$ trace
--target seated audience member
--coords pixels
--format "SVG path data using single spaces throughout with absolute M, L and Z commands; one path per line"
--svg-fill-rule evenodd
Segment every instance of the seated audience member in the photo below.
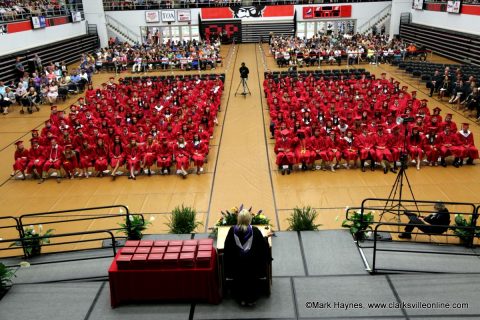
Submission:
M 224 252 L 225 274 L 227 278 L 233 279 L 232 293 L 241 306 L 253 306 L 258 298 L 261 286 L 259 283 L 260 278 L 265 277 L 268 264 L 271 260 L 268 243 L 259 229 L 251 225 L 252 214 L 248 210 L 244 209 L 239 212 L 236 225 L 231 227 L 225 240 Z
M 48 87 L 48 91 L 46 95 L 47 99 L 51 106 L 52 105 L 56 103 L 58 96 L 58 86 L 56 80 L 52 81 Z
M 429 234 L 441 234 L 447 231 L 450 223 L 450 214 L 448 210 L 442 202 L 437 202 L 434 206 L 435 213 L 433 213 L 423 218 L 407 211 L 405 213 L 409 219 L 409 224 L 405 228 L 404 233 L 399 234 L 398 238 L 405 239 L 412 239 L 411 233 L 416 227 L 423 232 Z

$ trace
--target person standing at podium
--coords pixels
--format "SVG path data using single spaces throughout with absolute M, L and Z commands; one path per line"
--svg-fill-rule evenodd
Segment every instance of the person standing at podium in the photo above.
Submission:
M 248 210 L 244 209 L 239 212 L 237 219 L 237 225 L 231 227 L 226 237 L 224 249 L 224 269 L 226 277 L 233 279 L 232 294 L 242 306 L 254 306 L 255 302 L 258 298 L 260 291 L 259 279 L 267 275 L 267 264 L 270 260 L 270 253 L 268 243 L 266 239 L 258 228 L 251 225 L 252 215 Z

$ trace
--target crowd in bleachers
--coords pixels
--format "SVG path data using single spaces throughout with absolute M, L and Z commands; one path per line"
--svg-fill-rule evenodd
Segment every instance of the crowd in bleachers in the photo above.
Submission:
M 110 39 L 110 44 L 108 48 L 99 49 L 96 54 L 95 61 L 97 69 L 114 69 L 117 73 L 131 68 L 131 72 L 146 72 L 150 70 L 157 69 L 165 70 L 175 68 L 186 70 L 206 70 L 207 68 L 214 69 L 218 64 L 222 64 L 222 58 L 220 55 L 220 41 L 200 41 L 196 40 L 188 41 L 173 41 L 169 40 L 161 44 L 159 34 L 158 34 L 149 35 L 146 40 L 142 45 L 131 45 L 126 42 L 121 42 L 116 39 Z
M 407 57 L 416 55 L 420 52 L 414 44 L 405 44 L 402 40 L 394 38 L 390 41 L 388 35 L 382 34 L 355 34 L 351 35 L 347 34 L 326 34 L 319 33 L 310 38 L 302 38 L 291 36 L 270 36 L 270 51 L 276 62 L 279 67 L 286 66 L 311 66 L 325 64 L 330 64 L 341 65 L 342 61 L 350 65 L 358 64 L 362 62 L 371 64 L 388 63 L 403 60 Z
M 81 2 L 76 0 L 62 0 L 64 1 L 56 0 L 21 0 L 11 1 L 5 0 L 0 2 L 0 21 L 11 21 L 28 19 L 32 16 L 37 16 L 42 15 L 47 16 L 66 15 L 69 11 L 76 10 Z
M 431 166 L 447 166 L 447 158 L 453 157 L 453 165 L 458 168 L 464 164 L 472 164 L 478 157 L 478 151 L 474 145 L 473 134 L 469 129 L 468 122 L 457 127 L 452 114 L 441 115 L 441 109 L 437 107 L 430 111 L 426 100 L 416 99 L 416 92 L 409 93 L 407 87 L 400 87 L 398 82 L 387 78 L 385 73 L 378 79 L 367 74 L 353 73 L 349 74 L 339 73 L 327 76 L 322 73 L 305 72 L 283 75 L 268 74 L 263 85 L 267 99 L 271 120 L 270 130 L 275 143 L 276 163 L 283 174 L 290 173 L 296 164 L 301 170 L 318 169 L 335 171 L 343 160 L 345 168 L 356 167 L 359 159 L 360 168 L 365 172 L 367 164 L 375 171 L 375 165 L 380 164 L 386 174 L 389 169 L 394 173 L 404 153 L 419 171 L 423 162 Z
M 17 75 L 16 80 L 8 83 L 0 82 L 0 112 L 4 115 L 8 114 L 11 108 L 16 105 L 21 105 L 20 113 L 38 111 L 42 104 L 48 104 L 53 105 L 61 100 L 65 101 L 68 95 L 83 92 L 85 88 L 91 81 L 92 74 L 95 72 L 94 58 L 87 54 L 81 54 L 80 67 L 69 70 L 65 62 L 51 62 L 44 64 L 37 54 L 34 58 L 35 68 L 34 72 L 30 73 L 26 70 L 26 67 L 18 57 L 14 67 Z
M 104 7 L 106 11 L 123 10 L 145 10 L 167 8 L 165 9 L 176 8 L 192 8 L 211 7 L 243 5 L 243 6 L 258 5 L 277 5 L 312 4 L 316 2 L 313 0 L 282 0 L 278 1 L 268 0 L 255 0 L 251 1 L 241 0 L 180 0 L 176 1 L 170 0 L 103 0 Z M 382 0 L 348 0 L 344 2 L 367 2 L 380 1 Z M 338 3 L 338 0 L 324 0 L 320 3 Z
M 119 83 L 115 83 L 113 77 L 96 90 L 89 86 L 85 93 L 85 98 L 80 98 L 77 103 L 70 106 L 68 114 L 52 106 L 50 118 L 41 130 L 33 130 L 29 148 L 22 140 L 17 142 L 13 175 L 21 171 L 21 178 L 25 179 L 30 173 L 42 183 L 49 175 L 50 171 L 56 171 L 58 183 L 63 176 L 72 179 L 77 176 L 88 178 L 91 169 L 96 177 L 109 173 L 114 180 L 125 165 L 131 179 L 135 180 L 138 174 L 153 174 L 155 165 L 159 174 L 170 174 L 171 167 L 175 166 L 177 174 L 185 178 L 192 163 L 196 173 L 201 174 L 209 152 L 209 145 L 217 119 L 223 87 L 224 75 L 212 75 L 208 76 L 144 77 L 119 79 Z

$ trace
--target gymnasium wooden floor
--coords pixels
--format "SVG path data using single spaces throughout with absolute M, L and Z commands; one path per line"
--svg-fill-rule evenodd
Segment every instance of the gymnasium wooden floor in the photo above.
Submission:
M 168 232 L 165 224 L 168 214 L 173 207 L 183 204 L 195 207 L 203 224 L 197 232 L 204 232 L 215 223 L 220 216 L 220 211 L 242 203 L 255 209 L 263 209 L 277 230 L 288 229 L 287 219 L 295 206 L 311 206 L 318 209 L 321 229 L 339 229 L 346 206 L 358 206 L 365 197 L 387 197 L 397 175 L 390 173 L 385 175 L 381 170 L 363 173 L 359 170 L 338 170 L 334 172 L 295 172 L 288 176 L 283 176 L 277 172 L 274 159 L 273 144 L 268 131 L 269 117 L 262 91 L 263 73 L 265 69 L 277 70 L 273 60 L 268 54 L 268 45 L 263 45 L 263 52 L 258 44 L 245 44 L 231 48 L 225 45 L 222 49 L 225 60 L 224 66 L 207 73 L 226 72 L 225 88 L 218 126 L 215 131 L 206 172 L 202 176 L 190 175 L 185 181 L 176 176 L 139 177 L 135 182 L 123 177 L 113 182 L 108 178 L 65 180 L 58 184 L 52 179 L 41 185 L 31 180 L 23 181 L 10 178 L 14 149 L 13 143 L 20 139 L 29 140 L 31 129 L 40 127 L 49 115 L 48 105 L 32 115 L 20 115 L 18 106 L 9 115 L 0 117 L 0 185 L 0 216 L 16 216 L 29 213 L 117 204 L 127 204 L 131 211 L 152 215 L 156 218 L 148 233 Z M 477 202 L 480 189 L 480 165 L 459 168 L 423 167 L 419 172 L 413 168 L 407 171 L 416 199 Z M 418 92 L 418 97 L 430 99 L 429 107 L 441 106 L 443 115 L 452 110 L 457 124 L 469 121 L 478 144 L 480 128 L 449 105 L 428 97 L 424 85 L 395 67 L 362 65 L 367 70 L 377 75 L 383 72 Z M 250 68 L 249 86 L 252 96 L 234 96 L 239 82 L 239 68 L 242 61 Z M 101 227 L 101 220 L 94 223 L 76 223 L 78 231 Z M 111 75 L 102 73 L 94 76 L 94 86 L 98 86 Z M 60 105 L 63 110 L 79 97 L 74 97 Z M 61 225 L 55 225 L 56 233 L 68 231 Z M 431 60 L 440 61 L 445 60 L 434 56 Z

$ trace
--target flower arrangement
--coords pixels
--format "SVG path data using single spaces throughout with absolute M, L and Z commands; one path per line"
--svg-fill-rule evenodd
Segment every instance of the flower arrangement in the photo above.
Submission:
M 220 218 L 216 223 L 216 227 L 221 226 L 229 226 L 237 224 L 237 219 L 239 212 L 245 209 L 243 204 L 238 207 L 233 207 L 229 210 L 221 211 L 222 216 Z M 264 215 L 262 210 L 260 210 L 256 213 L 252 211 L 252 206 L 248 210 L 252 215 L 252 220 L 251 225 L 270 225 L 270 219 Z
M 54 229 L 49 229 L 42 234 L 43 230 L 43 226 L 40 224 L 38 227 L 38 233 L 33 225 L 31 225 L 28 227 L 24 227 L 24 235 L 21 240 L 16 241 L 10 245 L 10 247 L 15 246 L 21 247 L 22 246 L 24 247 L 25 257 L 32 257 L 37 256 L 41 254 L 41 248 L 43 244 L 49 244 L 50 240 L 49 238 L 53 233 Z
M 129 214 L 125 219 L 125 223 L 119 223 L 120 229 L 118 230 L 126 235 L 128 240 L 140 240 L 143 236 L 143 231 L 146 230 L 149 225 L 151 225 L 155 219 L 152 215 L 148 221 L 145 220 L 142 215 L 135 215 Z

